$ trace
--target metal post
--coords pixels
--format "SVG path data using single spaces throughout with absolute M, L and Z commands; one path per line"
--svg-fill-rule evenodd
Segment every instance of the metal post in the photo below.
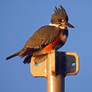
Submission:
M 47 61 L 47 92 L 64 92 L 64 85 L 65 83 L 64 83 L 64 76 L 63 73 L 59 73 L 58 74 L 56 73 L 57 71 L 55 70 L 55 72 L 52 71 L 54 70 L 53 67 L 52 67 L 53 65 L 52 65 L 53 63 L 52 62 L 54 62 L 55 59 L 55 62 L 56 62 L 56 57 L 55 57 L 56 55 L 53 57 L 53 55 L 50 54 L 48 58 L 48 61 Z M 55 63 L 55 68 L 56 66 L 61 67 L 61 66 L 57 65 L 58 63 Z M 61 69 L 60 67 L 59 69 Z M 61 72 L 62 70 L 60 70 Z M 60 63 L 59 63 L 60 64 Z
M 55 75 L 51 75 L 47 76 L 47 92 L 64 92 L 64 77 L 61 75 L 53 76 Z
M 78 73 L 79 69 L 79 59 L 77 54 L 73 52 L 58 52 L 52 51 L 52 52 L 45 56 L 41 56 L 33 57 L 31 59 L 31 72 L 34 77 L 45 77 L 47 80 L 47 92 L 65 92 L 65 76 L 70 75 L 76 75 Z M 35 62 L 38 63 L 38 66 L 35 65 Z

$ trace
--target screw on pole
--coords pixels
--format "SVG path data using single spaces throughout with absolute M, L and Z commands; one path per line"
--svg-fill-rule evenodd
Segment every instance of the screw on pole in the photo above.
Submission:
M 78 73 L 79 69 L 79 62 L 78 55 L 74 52 L 57 52 L 53 51 L 47 55 L 42 56 L 32 57 L 31 62 L 31 72 L 34 77 L 45 77 L 47 81 L 47 92 L 64 92 L 65 88 L 64 90 L 65 86 L 64 88 L 65 82 L 65 76 L 70 75 L 76 75 Z

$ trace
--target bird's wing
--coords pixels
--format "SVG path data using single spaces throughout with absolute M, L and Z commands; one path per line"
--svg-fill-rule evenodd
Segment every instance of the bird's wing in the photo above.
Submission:
M 44 47 L 50 43 L 56 40 L 57 36 L 59 35 L 60 29 L 53 26 L 44 26 L 42 27 L 35 32 L 32 37 L 30 37 L 28 41 L 26 43 L 24 47 L 24 48 L 28 48 L 39 49 Z

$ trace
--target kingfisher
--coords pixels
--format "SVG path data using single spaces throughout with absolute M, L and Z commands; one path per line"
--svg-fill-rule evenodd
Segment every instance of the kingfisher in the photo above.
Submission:
M 24 56 L 24 60 L 23 63 L 26 64 L 28 63 L 28 65 L 31 61 L 31 57 L 33 56 L 37 56 L 44 55 L 49 53 L 53 50 L 57 50 L 56 51 L 64 45 L 67 39 L 68 35 L 68 29 L 67 29 L 68 27 L 73 28 L 75 27 L 69 23 L 68 22 L 68 16 L 65 10 L 62 6 L 57 7 L 59 8 L 55 7 L 54 12 L 51 17 L 51 19 L 50 24 L 40 27 L 29 39 L 24 46 L 24 48 L 20 50 L 21 51 L 15 53 L 10 56 L 6 57 L 6 61 L 7 60 L 11 58 L 16 56 L 20 56 L 22 59 Z

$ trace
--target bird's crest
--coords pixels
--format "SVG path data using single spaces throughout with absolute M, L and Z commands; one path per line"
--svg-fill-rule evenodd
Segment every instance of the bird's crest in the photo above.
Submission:
M 68 22 L 68 17 L 66 12 L 64 8 L 60 5 L 59 8 L 55 7 L 54 12 L 52 15 L 52 19 L 55 19 L 57 17 L 65 19 L 67 19 Z
M 60 7 L 58 9 L 55 5 L 55 9 L 54 12 L 56 13 L 60 13 L 58 12 L 64 11 L 65 13 L 65 9 L 60 5 Z

